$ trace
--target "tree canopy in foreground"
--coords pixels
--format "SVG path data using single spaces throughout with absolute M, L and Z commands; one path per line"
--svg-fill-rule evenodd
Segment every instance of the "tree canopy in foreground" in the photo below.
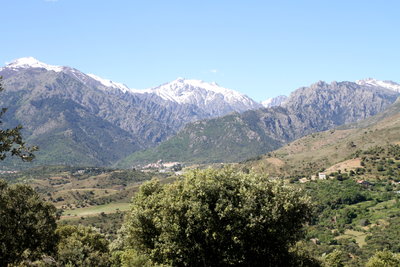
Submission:
M 305 197 L 301 191 L 279 182 L 270 181 L 265 177 L 252 174 L 246 174 L 227 169 L 217 170 L 209 169 L 189 172 L 185 177 L 172 184 L 162 185 L 156 181 L 149 182 L 141 186 L 140 190 L 133 199 L 133 206 L 125 222 L 126 247 L 148 256 L 155 263 L 176 266 L 296 266 L 299 260 L 295 254 L 290 252 L 291 246 L 303 236 L 303 225 L 311 219 L 311 206 L 309 198 Z
M 44 202 L 38 194 L 30 186 L 19 184 L 8 186 L 6 182 L 0 179 L 0 266 L 6 266 L 10 263 L 20 262 L 24 259 L 38 259 L 44 254 L 54 254 L 57 242 L 57 238 L 55 232 L 57 226 L 56 221 L 57 217 L 56 212 L 56 208 L 50 203 Z

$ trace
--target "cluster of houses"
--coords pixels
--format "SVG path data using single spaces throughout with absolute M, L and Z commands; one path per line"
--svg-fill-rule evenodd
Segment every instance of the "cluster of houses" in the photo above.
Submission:
M 317 180 L 317 179 L 321 180 L 325 180 L 327 177 L 326 173 L 321 172 L 317 174 L 319 175 L 318 176 L 314 175 L 311 176 L 311 179 L 305 178 L 307 177 L 299 179 L 300 184 L 301 183 L 305 183 L 311 180 Z
M 16 173 L 19 171 L 14 171 L 0 170 L 0 174 L 11 174 Z
M 322 180 L 326 180 L 328 176 L 326 173 L 322 172 L 318 173 L 318 176 L 314 175 L 312 175 L 310 179 L 306 178 L 303 178 L 299 179 L 300 184 L 301 183 L 305 183 L 311 180 L 318 180 L 316 179 Z M 358 184 L 366 186 L 369 186 L 374 185 L 370 182 L 365 180 L 360 179 L 356 181 L 357 183 Z
M 182 164 L 179 162 L 164 162 L 161 160 L 159 160 L 159 161 L 145 165 L 140 167 L 140 169 L 144 171 L 149 170 L 156 170 L 161 173 L 170 172 L 175 172 L 175 174 L 180 174 L 180 173 L 182 170 Z

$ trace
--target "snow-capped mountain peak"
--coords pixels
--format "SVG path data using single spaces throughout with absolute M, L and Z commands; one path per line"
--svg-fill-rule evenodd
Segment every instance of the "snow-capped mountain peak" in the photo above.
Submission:
M 127 87 L 127 86 L 121 83 L 114 82 L 110 80 L 102 78 L 93 74 L 87 74 L 83 73 L 76 69 L 68 67 L 62 66 L 56 66 L 47 64 L 40 61 L 33 57 L 24 57 L 15 60 L 10 63 L 8 63 L 5 67 L 0 69 L 9 69 L 14 70 L 34 68 L 39 68 L 49 70 L 47 71 L 63 72 L 73 76 L 75 78 L 83 83 L 90 82 L 90 79 L 92 79 L 104 86 L 110 88 L 118 89 L 125 93 L 132 90 Z
M 61 72 L 70 76 L 82 83 L 100 90 L 116 90 L 125 93 L 138 94 L 148 93 L 149 95 L 144 97 L 151 97 L 154 101 L 165 100 L 173 102 L 179 105 L 192 105 L 206 114 L 210 116 L 220 116 L 235 111 L 240 112 L 252 109 L 262 108 L 261 104 L 256 102 L 247 96 L 236 91 L 222 87 L 215 82 L 209 83 L 201 80 L 187 79 L 180 77 L 173 81 L 153 88 L 142 90 L 129 89 L 126 85 L 102 78 L 93 74 L 86 74 L 76 69 L 63 66 L 55 66 L 43 63 L 32 57 L 25 57 L 17 59 L 0 69 L 12 70 L 13 72 L 24 71 L 33 68 L 40 68 L 48 71 Z
M 134 90 L 135 93 L 150 93 L 155 94 L 164 99 L 175 102 L 179 104 L 192 104 L 212 112 L 218 110 L 224 113 L 235 111 L 241 112 L 250 109 L 254 109 L 262 107 L 261 105 L 245 95 L 233 90 L 222 87 L 215 82 L 209 83 L 201 80 L 187 79 L 180 77 L 173 81 L 153 88 L 142 90 Z
M 186 103 L 191 102 L 190 98 L 197 94 L 201 94 L 206 98 L 216 94 L 220 94 L 227 98 L 235 97 L 240 98 L 247 97 L 233 90 L 221 87 L 216 83 L 208 83 L 201 80 L 185 79 L 180 77 L 170 83 L 166 83 L 157 87 L 152 88 L 144 90 L 146 92 L 150 92 L 155 93 L 162 97 L 166 99 L 172 100 L 179 103 Z
M 366 78 L 368 79 L 358 80 L 356 82 L 357 84 L 367 86 L 381 87 L 385 88 L 398 92 L 400 92 L 400 84 L 396 83 L 392 81 L 383 81 L 371 78 Z
M 60 72 L 65 68 L 61 66 L 57 66 L 46 64 L 32 57 L 24 57 L 15 60 L 11 63 L 7 64 L 5 68 L 17 69 L 22 68 L 43 68 L 47 70 L 58 72 Z

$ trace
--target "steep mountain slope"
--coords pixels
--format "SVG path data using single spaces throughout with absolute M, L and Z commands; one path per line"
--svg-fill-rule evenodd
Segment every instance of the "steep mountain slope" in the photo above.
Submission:
M 381 87 L 365 86 L 350 82 L 334 82 L 330 84 L 319 82 L 307 87 L 303 87 L 292 93 L 282 106 L 266 109 L 252 110 L 239 114 L 234 114 L 221 118 L 210 120 L 205 120 L 188 125 L 174 137 L 162 143 L 157 147 L 148 151 L 135 153 L 123 161 L 120 166 L 129 167 L 137 163 L 152 162 L 161 159 L 168 161 L 199 162 L 203 163 L 210 162 L 230 162 L 243 160 L 250 157 L 259 155 L 275 149 L 288 142 L 299 138 L 310 133 L 322 131 L 370 117 L 382 111 L 396 100 L 399 95 L 398 92 Z
M 23 72 L 14 73 L 9 76 L 4 75 L 4 71 L 0 73 L 5 76 L 4 86 L 7 90 L 2 93 L 1 106 L 9 108 L 4 119 L 5 127 L 19 123 L 24 125 L 24 135 L 29 143 L 39 145 L 41 149 L 37 154 L 37 164 L 49 164 L 60 163 L 65 164 L 102 165 L 115 161 L 122 155 L 130 153 L 143 147 L 143 143 L 127 131 L 109 122 L 106 117 L 96 116 L 96 106 L 92 104 L 94 99 L 105 102 L 113 97 L 105 95 L 100 91 L 94 91 L 66 74 L 46 71 L 39 69 L 30 69 Z
M 342 161 L 357 155 L 358 151 L 364 151 L 377 146 L 386 146 L 392 144 L 400 144 L 400 98 L 396 102 L 383 112 L 377 115 L 353 124 L 349 126 L 340 127 L 336 129 L 312 134 L 292 142 L 279 149 L 257 159 L 248 161 L 243 165 L 258 171 L 268 172 L 272 176 L 299 176 L 299 177 L 320 171 Z
M 179 103 L 175 101 L 167 100 L 154 93 L 136 93 L 125 85 L 107 80 L 91 74 L 85 74 L 74 68 L 48 65 L 33 58 L 21 58 L 0 69 L 0 76 L 4 77 L 3 84 L 6 89 L 2 94 L 0 101 L 0 106 L 9 108 L 5 121 L 5 126 L 20 124 L 24 125 L 24 137 L 32 144 L 39 145 L 41 148 L 35 164 L 59 164 L 108 165 L 123 157 L 135 151 L 155 145 L 173 134 L 187 123 L 232 111 L 225 108 L 210 110 L 192 103 Z M 12 163 L 3 162 L 2 166 Z

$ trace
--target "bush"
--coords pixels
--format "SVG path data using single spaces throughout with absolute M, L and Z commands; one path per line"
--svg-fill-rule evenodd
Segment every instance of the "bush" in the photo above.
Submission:
M 374 256 L 369 259 L 366 265 L 368 267 L 396 267 L 400 266 L 400 254 L 389 252 L 391 251 L 377 251 Z

